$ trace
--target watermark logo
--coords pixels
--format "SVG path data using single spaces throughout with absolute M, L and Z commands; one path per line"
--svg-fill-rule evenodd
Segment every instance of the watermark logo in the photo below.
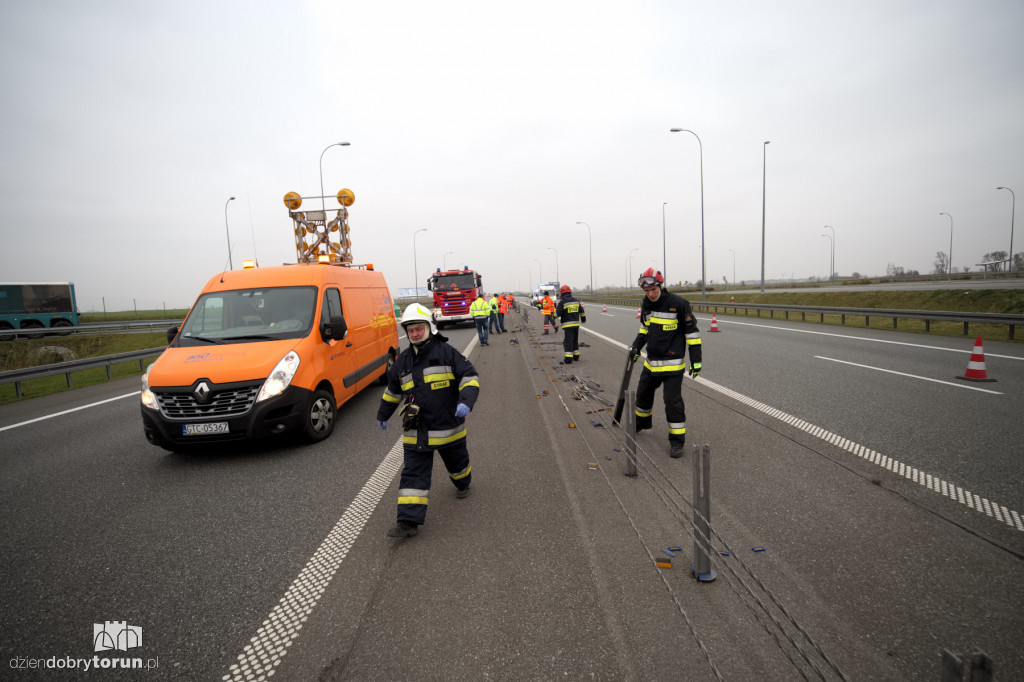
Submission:
M 126 621 L 107 621 L 101 624 L 96 622 L 93 627 L 93 643 L 95 652 L 114 650 L 126 651 L 130 648 L 142 647 L 142 627 L 128 625 Z

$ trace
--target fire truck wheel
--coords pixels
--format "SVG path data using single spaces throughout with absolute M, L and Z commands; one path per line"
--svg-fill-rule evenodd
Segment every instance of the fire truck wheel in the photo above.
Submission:
M 307 442 L 319 442 L 330 436 L 336 420 L 336 403 L 331 392 L 323 388 L 318 388 L 312 394 L 305 413 L 304 435 Z

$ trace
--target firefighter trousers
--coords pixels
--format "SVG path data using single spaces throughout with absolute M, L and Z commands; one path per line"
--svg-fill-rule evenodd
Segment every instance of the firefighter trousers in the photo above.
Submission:
M 563 342 L 564 355 L 566 359 L 580 360 L 580 358 L 578 338 L 579 339 L 579 326 L 570 326 L 572 327 L 563 326 L 564 337 Z
M 652 372 L 646 367 L 642 371 L 637 387 L 635 412 L 636 416 L 636 429 L 639 431 L 652 428 L 652 420 L 654 395 L 657 388 L 662 387 L 666 418 L 669 426 L 669 442 L 682 444 L 685 440 L 686 424 L 685 407 L 681 392 L 683 377 L 683 371 L 667 373 Z
M 433 451 L 418 450 L 408 444 L 404 446 L 404 466 L 401 474 L 398 501 L 397 520 L 423 524 L 426 516 L 433 463 Z M 471 470 L 466 437 L 452 443 L 436 448 L 455 487 L 460 490 L 468 488 L 471 481 Z

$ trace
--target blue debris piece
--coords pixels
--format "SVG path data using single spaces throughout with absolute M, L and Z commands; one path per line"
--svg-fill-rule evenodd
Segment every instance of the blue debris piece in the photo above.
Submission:
M 730 556 L 730 552 L 728 551 L 721 551 L 718 553 L 722 556 L 726 557 Z
M 597 421 L 593 420 L 591 420 L 592 425 L 596 428 L 604 428 L 603 424 Z
M 613 451 L 616 452 L 621 452 L 621 449 L 619 448 L 613 448 Z
M 669 547 L 667 548 L 671 551 L 675 551 L 677 552 L 682 551 L 682 547 L 678 546 L 672 546 L 674 547 Z
M 751 548 L 755 552 L 762 552 L 766 551 L 764 546 L 759 546 Z
M 611 460 L 612 459 L 611 456 L 606 456 L 606 457 L 607 460 Z
M 675 556 L 674 552 L 670 551 L 669 549 L 663 548 L 662 547 L 661 551 L 670 557 L 675 557 Z

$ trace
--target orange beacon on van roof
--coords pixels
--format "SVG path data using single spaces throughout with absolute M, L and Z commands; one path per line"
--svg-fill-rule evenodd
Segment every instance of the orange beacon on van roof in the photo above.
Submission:
M 352 265 L 347 207 L 355 201 L 350 189 L 338 193 L 341 208 L 329 223 L 326 210 L 299 211 L 303 199 L 293 192 L 285 196 L 295 235 L 298 264 L 255 268 L 255 263 L 245 262 L 242 270 L 225 271 L 209 279 L 182 325 L 168 331 L 169 346 L 144 374 L 141 412 L 146 439 L 171 451 L 199 443 L 293 433 L 315 443 L 330 436 L 338 407 L 367 386 L 382 379 L 400 349 L 393 304 L 385 279 L 369 265 Z

